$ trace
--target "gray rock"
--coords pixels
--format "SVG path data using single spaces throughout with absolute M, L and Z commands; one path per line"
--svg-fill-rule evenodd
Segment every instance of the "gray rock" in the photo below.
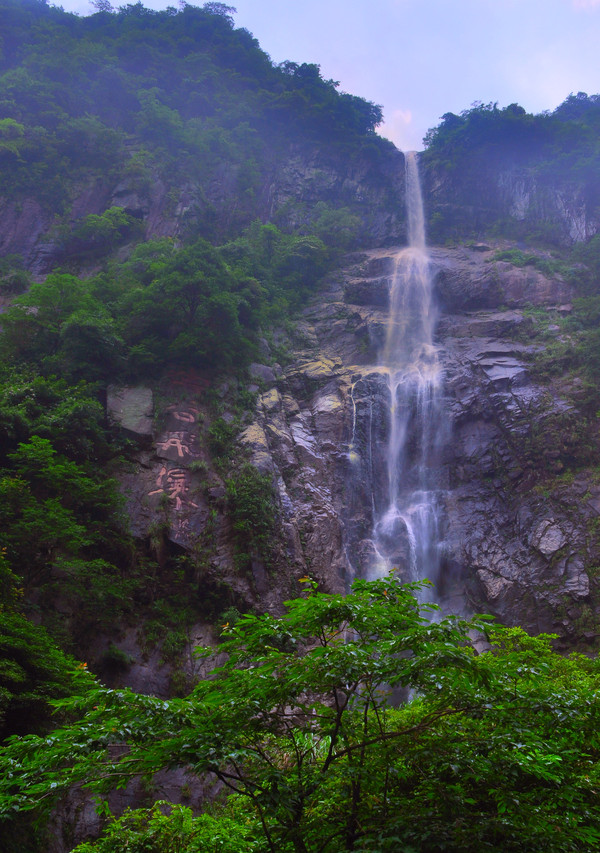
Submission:
M 379 278 L 368 280 L 361 279 L 355 280 L 349 280 L 344 287 L 344 300 L 349 303 L 359 305 L 371 305 L 387 309 L 389 307 L 391 278 Z
M 267 365 L 256 363 L 252 363 L 249 367 L 250 376 L 254 379 L 266 384 L 271 384 L 275 382 L 276 378 L 273 368 Z
M 145 386 L 127 387 L 122 387 L 111 385 L 107 391 L 107 413 L 110 418 L 128 431 L 138 436 L 146 437 L 152 435 L 153 429 L 153 394 L 151 389 Z
M 532 543 L 545 557 L 549 558 L 565 546 L 567 541 L 567 537 L 559 525 L 555 523 L 553 518 L 541 520 L 533 532 L 531 539 Z

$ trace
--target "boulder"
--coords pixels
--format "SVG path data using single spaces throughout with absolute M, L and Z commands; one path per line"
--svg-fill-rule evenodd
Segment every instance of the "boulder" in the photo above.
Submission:
M 107 391 L 107 411 L 108 417 L 130 433 L 141 438 L 151 437 L 153 432 L 153 394 L 151 389 L 145 386 L 124 387 L 111 385 Z

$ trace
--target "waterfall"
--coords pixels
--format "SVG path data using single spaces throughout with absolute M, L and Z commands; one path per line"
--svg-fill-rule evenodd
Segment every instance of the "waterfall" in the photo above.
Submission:
M 373 558 L 370 575 L 376 578 L 396 568 L 406 580 L 428 579 L 435 585 L 439 578 L 441 557 L 440 454 L 444 440 L 444 421 L 441 399 L 441 371 L 437 349 L 433 341 L 437 315 L 432 290 L 431 266 L 426 247 L 423 205 L 416 152 L 410 152 L 405 155 L 408 234 L 408 246 L 396 255 L 390 294 L 390 306 L 385 338 L 377 369 L 385 379 L 389 391 L 387 446 L 382 448 L 387 476 L 387 494 L 380 496 L 372 533 Z

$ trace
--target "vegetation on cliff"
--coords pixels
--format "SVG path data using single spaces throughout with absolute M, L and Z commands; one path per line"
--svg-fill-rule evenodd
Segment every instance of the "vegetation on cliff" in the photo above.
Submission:
M 36 0 L 2 0 L 2 51 L 0 59 L 0 150 L 2 210 L 18 211 L 33 200 L 55 223 L 49 236 L 53 258 L 62 264 L 41 281 L 32 282 L 18 255 L 5 255 L 0 264 L 0 294 L 14 300 L 1 316 L 0 475 L 3 558 L 24 594 L 3 601 L 6 613 L 35 615 L 64 647 L 78 652 L 95 635 L 147 606 L 170 613 L 176 565 L 158 566 L 160 531 L 150 543 L 133 541 L 122 513 L 122 501 L 111 475 L 128 454 L 128 439 L 105 420 L 104 401 L 108 382 L 155 379 L 172 367 L 196 368 L 212 379 L 225 371 L 241 372 L 257 352 L 261 329 L 299 307 L 340 251 L 352 243 L 361 224 L 357 215 L 334 200 L 288 210 L 296 225 L 290 230 L 259 222 L 259 198 L 276 160 L 289 152 L 290 145 L 336 150 L 347 158 L 370 149 L 372 156 L 390 147 L 373 133 L 382 116 L 376 106 L 341 92 L 312 65 L 274 65 L 248 32 L 234 28 L 229 7 L 218 4 L 153 12 L 138 4 L 81 18 Z M 147 199 L 157 181 L 164 188 L 168 216 L 182 187 L 194 185 L 195 198 L 180 239 L 144 240 Z M 243 474 L 230 476 L 228 504 L 238 527 L 261 489 L 247 487 Z M 97 214 L 72 206 L 91 187 Z M 184 599 L 195 603 L 197 596 L 189 572 Z M 109 202 L 119 186 L 126 206 Z M 224 197 L 215 202 L 214 187 L 223 187 Z M 10 669 L 13 652 L 5 650 Z
M 382 116 L 380 108 L 358 97 L 338 91 L 336 82 L 322 78 L 318 65 L 287 62 L 275 66 L 247 30 L 234 28 L 230 6 L 212 2 L 201 8 L 186 4 L 159 12 L 144 8 L 140 2 L 81 18 L 38 0 L 2 0 L 3 46 L 0 65 L 0 196 L 19 203 L 32 198 L 46 211 L 60 218 L 53 235 L 64 258 L 75 256 L 83 243 L 87 252 L 101 249 L 96 230 L 90 244 L 85 246 L 90 221 L 72 209 L 73 201 L 85 187 L 99 205 L 116 191 L 126 197 L 133 217 L 140 217 L 156 182 L 162 183 L 170 214 L 178 204 L 186 204 L 186 234 L 219 241 L 238 234 L 264 208 L 273 166 L 291 148 L 318 148 L 348 159 L 364 154 L 375 161 L 391 146 L 373 133 Z M 313 217 L 313 212 L 298 206 L 293 218 L 306 226 Z M 136 223 L 124 222 L 110 236 L 122 240 Z
M 365 232 L 365 203 L 322 182 L 313 164 L 363 162 L 371 189 L 382 183 L 381 165 L 393 147 L 374 133 L 382 114 L 377 106 L 340 91 L 314 64 L 272 63 L 249 32 L 233 27 L 232 9 L 218 2 L 154 12 L 137 3 L 113 11 L 101 0 L 96 14 L 82 19 L 38 0 L 0 0 L 0 209 L 17 218 L 29 206 L 51 226 L 43 239 L 55 269 L 34 282 L 22 258 L 10 252 L 0 262 L 0 736 L 36 734 L 4 751 L 0 784 L 3 850 L 45 849 L 14 813 L 39 806 L 80 780 L 100 791 L 141 772 L 152 793 L 152 773 L 174 765 L 214 774 L 235 793 L 199 818 L 183 806 L 155 806 L 107 820 L 103 839 L 80 846 L 81 852 L 161 849 L 238 851 L 431 850 L 595 850 L 600 839 L 600 820 L 594 790 L 598 780 L 597 663 L 581 657 L 558 658 L 548 640 L 475 623 L 489 637 L 490 651 L 476 656 L 468 636 L 474 625 L 454 620 L 428 621 L 430 612 L 394 579 L 356 586 L 348 599 L 312 593 L 290 604 L 286 618 L 246 615 L 229 606 L 220 652 L 229 656 L 210 679 L 194 687 L 181 671 L 167 701 L 103 687 L 70 657 L 124 623 L 146 618 L 145 650 L 160 640 L 164 658 L 172 661 L 186 644 L 185 626 L 201 616 L 214 622 L 225 606 L 220 586 L 199 588 L 209 534 L 190 555 L 167 549 L 168 513 L 158 514 L 145 542 L 131 536 L 114 474 L 132 455 L 127 435 L 105 420 L 105 397 L 109 383 L 153 382 L 167 371 L 194 370 L 214 391 L 217 377 L 241 375 L 265 346 L 264 331 L 300 309 L 338 257 Z M 494 232 L 557 242 L 556 223 L 507 220 L 500 198 L 486 197 L 490 174 L 509 169 L 547 186 L 577 184 L 590 216 L 600 208 L 599 98 L 573 95 L 551 115 L 529 116 L 519 107 L 477 106 L 457 117 L 449 113 L 427 139 L 426 170 L 442 180 L 432 209 L 432 236 L 441 239 Z M 224 418 L 217 400 L 204 427 L 206 454 L 221 480 L 220 510 L 230 518 L 235 569 L 249 575 L 254 561 L 269 565 L 277 523 L 271 478 L 234 457 L 239 420 Z M 579 371 L 588 421 L 596 417 L 600 359 L 598 279 L 598 237 L 559 260 L 513 251 L 502 259 L 572 275 L 580 294 L 565 329 L 571 337 L 537 361 L 539 372 Z M 273 174 L 301 151 L 316 202 L 273 193 Z M 93 664 L 108 684 L 128 664 L 125 652 L 106 643 Z M 385 693 L 389 686 L 418 693 L 420 698 L 394 709 Z M 569 446 L 590 461 L 579 425 Z M 161 223 L 147 222 L 159 186 Z
M 431 192 L 429 210 L 431 238 L 439 241 L 483 236 L 490 233 L 555 246 L 570 242 L 567 228 L 542 200 L 544 191 L 550 195 L 565 191 L 576 198 L 578 205 L 589 218 L 599 217 L 600 205 L 600 96 L 579 93 L 570 96 L 551 113 L 531 115 L 516 103 L 500 110 L 496 103 L 478 104 L 458 115 L 446 113 L 439 125 L 426 135 L 423 162 Z M 520 195 L 533 202 L 531 211 L 515 210 L 515 198 Z M 538 194 L 538 204 L 532 198 Z

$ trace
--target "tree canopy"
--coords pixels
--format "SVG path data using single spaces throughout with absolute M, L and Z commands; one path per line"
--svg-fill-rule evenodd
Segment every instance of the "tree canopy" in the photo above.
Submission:
M 158 179 L 169 189 L 194 183 L 199 190 L 188 215 L 206 237 L 220 239 L 238 233 L 256 214 L 256 205 L 277 152 L 293 143 L 353 153 L 366 145 L 382 150 L 387 144 L 373 132 L 382 120 L 381 108 L 356 96 L 339 92 L 335 81 L 324 79 L 317 64 L 288 62 L 274 64 L 247 30 L 233 26 L 233 7 L 211 2 L 198 7 L 186 3 L 157 12 L 137 2 L 113 10 L 109 3 L 98 4 L 96 14 L 82 18 L 39 0 L 0 0 L 3 47 L 0 60 L 0 195 L 8 199 L 35 198 L 47 211 L 65 217 L 68 225 L 72 198 L 81 182 L 96 183 L 101 192 L 120 184 L 146 197 Z M 85 251 L 97 254 L 124 224 L 103 222 L 111 233 L 102 237 L 85 222 L 78 224 L 69 247 L 73 251 L 87 242 Z M 214 182 L 220 184 L 227 203 L 211 198 Z M 214 205 L 221 206 L 219 223 L 211 222 Z
M 557 191 L 575 187 L 588 215 L 593 218 L 600 206 L 600 96 L 580 92 L 571 95 L 551 113 L 529 114 L 516 103 L 500 109 L 497 103 L 476 103 L 459 114 L 446 113 L 438 126 L 429 131 L 424 140 L 426 148 L 422 160 L 426 172 L 431 175 L 430 232 L 435 239 L 470 235 L 491 230 L 515 238 L 527 237 L 537 242 L 559 245 L 565 238 L 556 222 L 544 220 L 543 213 L 538 212 L 531 223 L 521 223 L 509 215 L 498 174 L 502 173 L 522 181 L 530 188 L 536 184 Z
M 97 686 L 90 675 L 85 695 L 54 703 L 74 721 L 43 737 L 31 736 L 11 743 L 2 754 L 0 790 L 2 813 L 38 808 L 79 782 L 100 796 L 140 774 L 148 779 L 164 768 L 184 767 L 190 777 L 213 773 L 232 794 L 199 820 L 182 806 L 159 806 L 109 820 L 105 839 L 83 845 L 81 851 L 143 850 L 142 841 L 162 836 L 161 849 L 195 851 L 209 823 L 214 850 L 308 851 L 485 851 L 593 851 L 600 841 L 600 806 L 597 795 L 600 749 L 599 663 L 575 654 L 565 659 L 551 650 L 551 636 L 529 637 L 520 629 L 497 628 L 483 618 L 467 621 L 436 616 L 433 605 L 418 603 L 419 588 L 390 577 L 374 582 L 356 581 L 348 597 L 318 593 L 306 577 L 307 594 L 289 603 L 284 617 L 246 615 L 225 631 L 216 653 L 223 662 L 184 699 L 165 700 Z M 478 654 L 471 643 L 475 632 L 488 641 L 486 650 Z M 216 843 L 229 832 L 229 846 Z

